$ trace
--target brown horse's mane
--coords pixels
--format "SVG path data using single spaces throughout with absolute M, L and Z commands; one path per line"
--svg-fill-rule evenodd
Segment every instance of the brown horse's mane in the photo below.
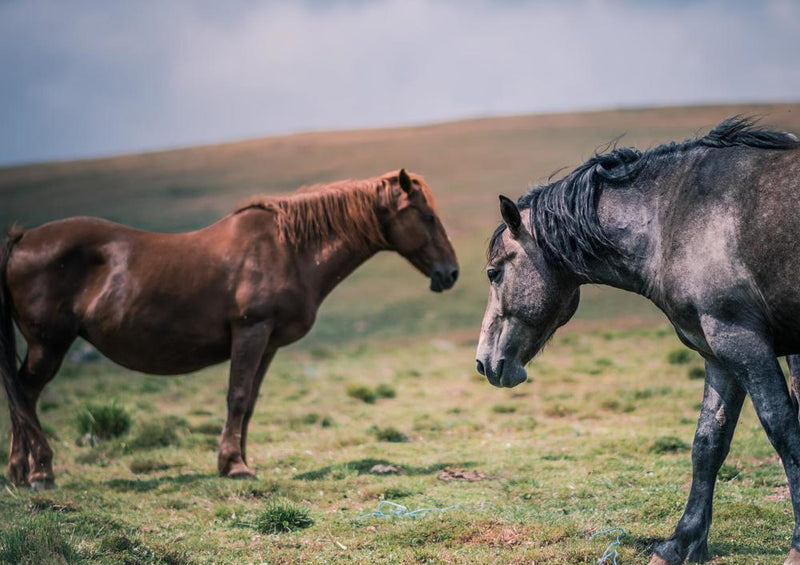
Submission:
M 397 178 L 399 170 L 375 178 L 360 180 L 346 180 L 325 184 L 316 184 L 303 187 L 288 195 L 268 196 L 257 196 L 236 208 L 234 215 L 250 209 L 261 209 L 275 214 L 279 237 L 296 248 L 309 244 L 319 244 L 333 237 L 338 237 L 355 246 L 366 245 L 382 248 L 388 247 L 377 213 L 380 204 L 393 201 L 390 181 Z M 432 194 L 423 179 L 417 175 L 410 174 L 412 181 L 420 188 L 429 204 L 434 207 Z

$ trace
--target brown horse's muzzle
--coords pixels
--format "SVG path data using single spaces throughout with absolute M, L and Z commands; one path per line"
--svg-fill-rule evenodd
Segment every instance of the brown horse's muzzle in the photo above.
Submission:
M 435 292 L 440 292 L 452 288 L 458 277 L 458 266 L 454 264 L 449 264 L 447 265 L 436 265 L 433 269 L 431 275 L 430 289 Z

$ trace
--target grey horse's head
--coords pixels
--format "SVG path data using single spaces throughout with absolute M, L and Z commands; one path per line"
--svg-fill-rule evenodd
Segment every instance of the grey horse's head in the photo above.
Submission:
M 487 274 L 491 286 L 477 351 L 477 369 L 496 387 L 513 387 L 525 381 L 527 376 L 524 366 L 539 351 L 555 330 L 569 320 L 577 308 L 579 301 L 579 286 L 574 277 L 561 267 L 548 261 L 531 233 L 527 218 L 523 219 L 516 204 L 507 198 L 500 196 L 500 207 L 504 223 L 498 228 L 490 244 Z

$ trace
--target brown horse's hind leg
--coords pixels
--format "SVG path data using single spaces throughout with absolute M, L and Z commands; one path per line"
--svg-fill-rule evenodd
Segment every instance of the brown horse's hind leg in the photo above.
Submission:
M 54 488 L 54 475 L 52 467 L 53 453 L 43 431 L 36 412 L 36 405 L 43 388 L 55 375 L 62 362 L 67 347 L 47 348 L 39 344 L 29 344 L 28 351 L 19 373 L 19 390 L 18 409 L 11 415 L 12 425 L 11 451 L 9 459 L 9 470 L 12 480 L 18 484 L 28 483 L 33 489 Z
M 261 366 L 258 371 L 252 385 L 249 403 L 246 409 L 243 421 L 242 428 L 241 448 L 243 461 L 247 464 L 246 448 L 249 423 L 251 418 L 258 398 L 259 392 L 263 378 L 277 350 L 270 350 L 263 356 Z
M 235 478 L 250 478 L 256 475 L 247 465 L 244 458 L 244 437 L 248 410 L 252 410 L 257 392 L 256 383 L 260 383 L 270 358 L 267 354 L 267 347 L 271 329 L 270 324 L 262 323 L 244 327 L 234 327 L 233 332 L 229 388 L 227 397 L 228 415 L 220 442 L 218 456 L 218 470 L 220 475 Z

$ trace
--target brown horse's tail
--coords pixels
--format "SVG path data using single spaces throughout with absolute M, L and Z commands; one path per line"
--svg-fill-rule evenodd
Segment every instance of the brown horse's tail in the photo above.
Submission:
M 17 407 L 19 397 L 18 390 L 18 376 L 16 343 L 14 325 L 12 315 L 12 307 L 10 294 L 6 282 L 6 273 L 8 264 L 13 246 L 22 237 L 22 232 L 17 230 L 11 230 L 0 244 L 0 372 L 7 395 L 9 406 L 13 412 Z

